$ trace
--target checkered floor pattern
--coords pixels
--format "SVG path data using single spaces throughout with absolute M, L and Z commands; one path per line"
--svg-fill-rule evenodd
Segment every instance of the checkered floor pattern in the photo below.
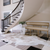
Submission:
M 26 50 L 31 46 L 27 45 L 20 45 L 16 46 L 16 47 L 22 50 Z M 32 46 L 40 49 L 41 49 L 45 46 L 41 44 L 37 44 L 39 45 Z M 8 43 L 6 43 L 2 41 L 0 41 L 0 47 L 7 44 Z M 10 45 L 15 46 L 15 43 L 11 43 Z M 3 38 L 0 34 L 0 39 L 3 39 L 4 37 Z M 50 42 L 50 37 L 47 41 L 49 40 Z M 44 34 L 44 36 L 45 36 L 45 35 Z

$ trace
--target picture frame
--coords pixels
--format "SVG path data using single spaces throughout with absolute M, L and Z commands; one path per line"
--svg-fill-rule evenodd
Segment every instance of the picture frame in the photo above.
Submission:
M 2 17 L 3 19 L 6 18 L 10 13 L 11 15 L 12 10 L 7 10 L 9 11 L 2 11 Z
M 3 6 L 10 5 L 11 4 L 11 0 L 3 0 Z
M 17 3 L 21 0 L 12 0 L 13 5 L 15 3 Z
M 4 18 L 5 18 L 11 13 L 9 12 L 5 12 L 4 14 Z

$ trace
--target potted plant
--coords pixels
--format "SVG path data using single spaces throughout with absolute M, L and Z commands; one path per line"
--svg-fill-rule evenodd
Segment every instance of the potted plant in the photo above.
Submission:
M 23 24 L 22 25 L 26 23 L 24 20 L 23 22 L 19 22 L 19 24 Z

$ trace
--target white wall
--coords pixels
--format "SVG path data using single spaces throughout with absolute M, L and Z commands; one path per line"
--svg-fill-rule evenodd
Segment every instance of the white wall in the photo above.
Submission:
M 0 0 L 0 22 L 3 17 L 4 19 L 3 14 L 5 12 L 9 12 L 13 10 L 17 5 L 18 3 L 13 4 L 12 1 L 13 0 L 11 0 L 11 4 L 6 6 L 3 6 L 3 0 Z M 1 26 L 1 22 L 0 24 Z
M 12 4 L 12 0 L 11 0 L 11 4 L 6 6 L 3 6 L 3 0 L 1 0 L 1 18 L 3 18 L 3 12 L 10 11 L 11 11 L 16 7 L 18 3 Z
M 50 0 L 44 0 L 43 4 L 38 12 L 40 13 L 38 13 L 34 16 L 32 16 L 34 17 L 29 20 L 27 21 L 50 21 Z
M 24 11 L 22 16 L 20 20 L 21 21 L 25 21 L 36 13 L 40 8 L 43 2 L 43 0 L 24 0 Z

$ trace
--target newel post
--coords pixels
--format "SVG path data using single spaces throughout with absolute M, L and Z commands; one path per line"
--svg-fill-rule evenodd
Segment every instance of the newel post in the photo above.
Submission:
M 1 23 L 2 32 L 4 32 L 4 18 L 3 20 L 2 18 Z

